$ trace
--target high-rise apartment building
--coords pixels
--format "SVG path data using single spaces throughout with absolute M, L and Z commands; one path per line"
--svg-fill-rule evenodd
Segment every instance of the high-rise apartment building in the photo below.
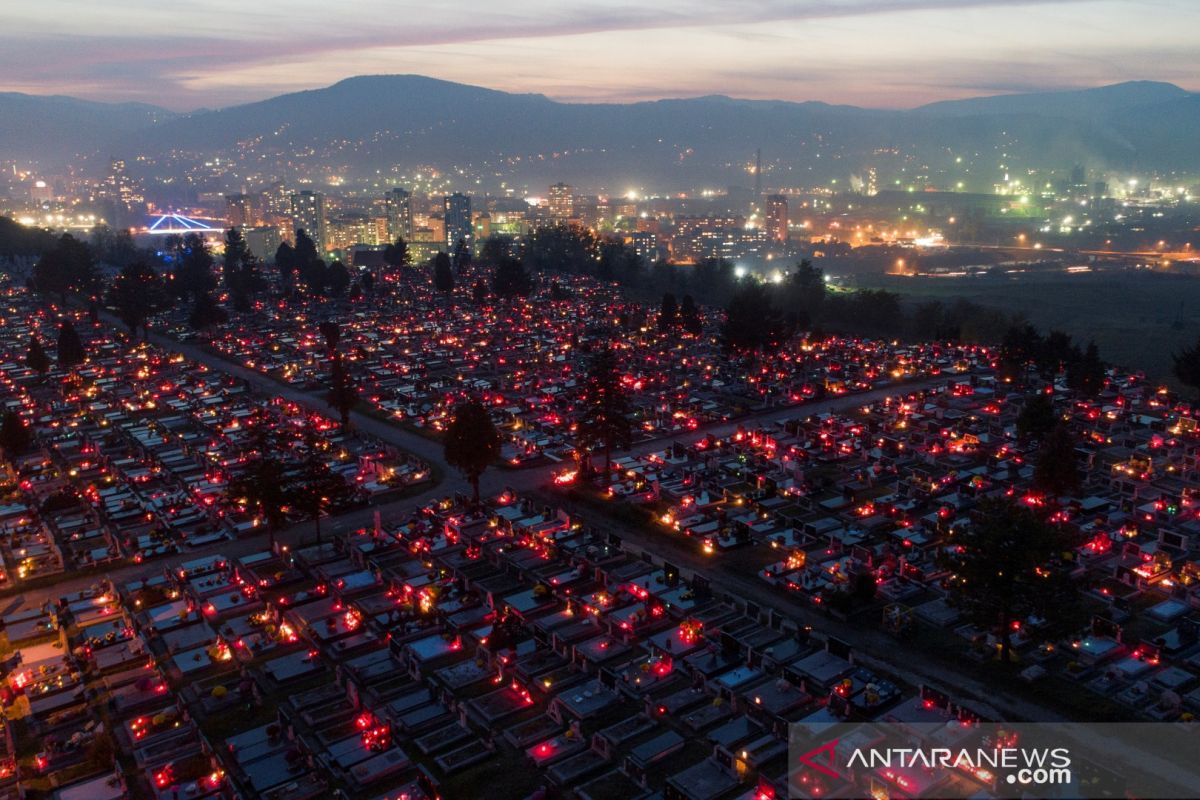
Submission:
M 319 193 L 306 190 L 291 195 L 291 214 L 293 229 L 303 229 L 313 240 L 319 252 L 325 253 L 327 245 L 327 234 L 325 196 Z
M 548 202 L 548 210 L 554 222 L 558 224 L 564 224 L 574 216 L 574 199 L 571 186 L 560 182 L 549 187 Z
M 788 202 L 786 196 L 778 194 L 767 195 L 765 206 L 765 230 L 768 241 L 772 243 L 786 243 L 789 237 L 788 226 L 789 222 L 788 209 Z
M 400 188 L 394 188 L 385 196 L 388 240 L 393 242 L 398 238 L 403 238 L 409 242 L 413 237 L 412 197 L 409 192 Z
M 248 194 L 232 194 L 225 196 L 226 206 L 226 220 L 231 227 L 256 227 L 262 224 L 263 219 L 262 210 L 262 195 Z
M 464 241 L 468 247 L 472 249 L 474 240 L 472 226 L 470 197 L 457 192 L 444 198 L 444 242 L 447 252 L 452 252 L 460 239 Z

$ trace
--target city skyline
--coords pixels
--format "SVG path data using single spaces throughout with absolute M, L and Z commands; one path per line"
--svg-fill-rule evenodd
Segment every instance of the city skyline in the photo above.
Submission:
M 945 99 L 1036 90 L 1088 87 L 1135 79 L 1170 81 L 1195 91 L 1200 55 L 1185 32 L 1200 25 L 1200 10 L 1181 0 L 1154 2 L 1097 2 L 1093 0 L 1044 0 L 1025 3 L 849 0 L 834 3 L 747 1 L 736 5 L 661 3 L 650 9 L 622 1 L 597 7 L 528 0 L 495 11 L 460 2 L 418 9 L 373 0 L 338 10 L 337 20 L 318 3 L 261 3 L 250 10 L 224 1 L 180 8 L 129 0 L 104 5 L 103 12 L 73 8 L 73 3 L 54 0 L 42 4 L 19 3 L 7 8 L 0 59 L 5 77 L 0 90 L 75 96 L 93 100 L 149 102 L 179 111 L 226 106 L 325 85 L 356 74 L 417 73 L 514 92 L 536 92 L 562 101 L 603 102 L 721 94 L 758 99 L 811 100 L 886 108 L 905 108 Z

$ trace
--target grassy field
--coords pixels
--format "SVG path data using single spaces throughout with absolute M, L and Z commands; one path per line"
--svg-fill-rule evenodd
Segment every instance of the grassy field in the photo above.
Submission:
M 1012 276 L 1008 278 L 941 278 L 885 276 L 863 276 L 854 286 L 882 288 L 905 295 L 910 301 L 965 299 L 1007 311 L 1021 313 L 1041 329 L 1059 328 L 1083 342 L 1094 338 L 1104 359 L 1134 370 L 1143 370 L 1151 379 L 1170 381 L 1171 353 L 1196 341 L 1200 333 L 1200 278 L 1144 272 L 1130 273 L 1094 273 Z

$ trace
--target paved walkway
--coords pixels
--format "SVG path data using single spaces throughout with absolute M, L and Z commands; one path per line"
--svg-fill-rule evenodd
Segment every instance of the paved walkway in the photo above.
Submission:
M 361 412 L 352 412 L 351 420 L 355 428 L 440 467 L 444 480 L 419 494 L 342 514 L 322 522 L 322 532 L 335 533 L 371 525 L 377 510 L 386 520 L 439 498 L 472 492 L 467 480 L 445 463 L 442 444 Z M 719 437 L 730 435 L 740 426 L 751 427 L 776 420 L 841 411 L 899 393 L 918 391 L 947 382 L 944 376 L 899 384 L 856 394 L 835 397 L 816 402 L 759 412 L 733 421 L 711 423 L 690 431 L 641 442 L 618 455 L 642 455 L 662 448 L 677 440 L 693 442 L 710 433 Z M 323 396 L 290 385 L 230 361 L 195 344 L 151 331 L 148 338 L 150 342 L 244 381 L 261 393 L 280 396 L 324 414 L 331 413 Z M 118 582 L 156 573 L 169 564 L 219 553 L 231 558 L 256 552 L 265 547 L 266 533 L 233 541 L 221 542 L 141 564 L 115 567 L 103 574 Z M 548 464 L 521 469 L 492 468 L 480 479 L 482 496 L 494 496 L 509 488 L 521 495 L 551 485 L 552 477 L 564 464 Z M 91 574 L 75 578 L 66 575 L 51 587 L 34 589 L 0 600 L 0 613 L 9 613 L 18 608 L 40 606 L 47 598 L 55 598 L 90 587 L 100 576 Z M 291 545 L 316 539 L 314 526 L 306 521 L 278 533 L 277 540 Z M 119 326 L 116 318 L 104 311 L 101 316 L 112 325 Z
M 944 375 L 933 378 L 925 378 L 883 387 L 864 392 L 762 411 L 730 421 L 709 423 L 693 431 L 681 432 L 638 443 L 631 448 L 613 455 L 641 455 L 658 450 L 677 440 L 693 442 L 710 433 L 718 437 L 728 436 L 740 426 L 749 427 L 778 420 L 846 410 L 896 394 L 914 392 L 944 384 L 953 377 Z M 190 342 L 181 342 L 167 335 L 150 331 L 149 341 L 245 381 L 260 392 L 280 396 L 324 414 L 332 413 L 322 393 L 304 390 L 236 363 Z M 445 464 L 443 447 L 441 443 L 370 415 L 355 411 L 351 413 L 351 424 L 357 429 L 439 466 L 443 472 L 442 493 L 470 493 L 470 486 L 457 471 Z M 559 463 L 514 469 L 490 469 L 481 479 L 481 491 L 485 496 L 499 493 L 505 488 L 526 491 L 549 484 L 554 474 L 566 465 Z M 107 315 L 108 322 L 116 320 Z
M 958 697 L 984 715 L 997 719 L 1051 721 L 1065 721 L 1062 715 L 1038 703 L 1012 694 L 971 676 L 960 668 L 948 666 L 925 651 L 919 643 L 900 640 L 886 633 L 870 622 L 837 619 L 799 601 L 787 592 L 746 573 L 718 555 L 706 556 L 698 551 L 695 540 L 664 530 L 631 525 L 589 506 L 579 508 L 579 513 L 592 527 L 619 535 L 626 547 L 650 553 L 658 564 L 665 557 L 686 575 L 698 574 L 709 580 L 714 590 L 740 602 L 750 601 L 763 609 L 773 609 L 799 626 L 810 625 L 819 633 L 840 639 L 853 647 L 857 662 L 898 677 L 913 685 L 929 683 Z

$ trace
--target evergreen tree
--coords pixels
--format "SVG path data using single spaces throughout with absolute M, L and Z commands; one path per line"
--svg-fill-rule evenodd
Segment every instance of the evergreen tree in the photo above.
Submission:
M 317 295 L 324 293 L 326 281 L 326 265 L 317 249 L 315 241 L 302 229 L 297 229 L 296 233 L 295 256 L 296 267 L 301 281 L 310 294 Z
M 345 507 L 354 498 L 354 488 L 340 475 L 333 471 L 322 452 L 321 442 L 316 436 L 310 435 L 305 438 L 304 452 L 297 469 L 287 484 L 285 493 L 289 507 L 313 522 L 315 527 L 316 542 L 320 544 L 322 540 L 321 527 L 321 518 L 325 513 Z
M 632 439 L 631 406 L 622 381 L 616 354 L 611 349 L 605 348 L 593 356 L 581 393 L 580 404 L 581 411 L 577 423 L 577 438 L 584 455 L 584 465 L 590 468 L 592 450 L 597 446 L 602 447 L 606 480 L 611 470 L 611 454 L 614 449 L 630 447 Z
M 1037 355 L 1037 366 L 1043 373 L 1054 376 L 1062 372 L 1066 365 L 1079 357 L 1078 349 L 1072 342 L 1070 335 L 1060 330 L 1052 329 L 1043 340 L 1041 348 Z
M 349 271 L 340 260 L 335 260 L 325 271 L 324 283 L 331 297 L 340 297 L 345 293 L 350 284 L 351 278 Z
M 502 298 L 524 297 L 528 295 L 532 289 L 533 284 L 532 279 L 520 260 L 512 258 L 503 258 L 496 268 L 493 277 L 493 291 L 496 296 Z
M 446 431 L 444 456 L 446 463 L 458 469 L 472 486 L 474 503 L 478 504 L 480 500 L 479 482 L 481 477 L 488 467 L 499 458 L 501 450 L 501 437 L 494 424 L 487 409 L 477 401 L 470 401 L 459 404 L 455 409 L 452 420 Z
M 433 260 L 434 274 L 434 285 L 437 291 L 443 294 L 448 295 L 452 293 L 455 285 L 455 277 L 450 258 L 445 252 L 438 252 Z
M 276 250 L 274 261 L 280 275 L 281 283 L 286 291 L 292 287 L 297 269 L 297 260 L 294 248 L 287 242 L 282 242 Z
M 680 320 L 685 330 L 689 333 L 698 336 L 703 332 L 703 321 L 699 310 L 692 295 L 686 294 L 683 298 L 680 313 Z
M 82 341 L 72 322 L 69 318 L 64 318 L 60 324 L 57 345 L 57 357 L 59 368 L 64 371 L 71 371 L 86 360 L 86 352 Z
M 1050 432 L 1043 441 L 1039 449 L 1034 475 L 1034 486 L 1049 496 L 1060 496 L 1071 495 L 1080 488 L 1080 477 L 1074 439 L 1068 426 L 1060 421 Z
M 819 318 L 826 296 L 826 286 L 823 271 L 812 264 L 807 258 L 799 263 L 794 271 L 788 275 L 783 287 L 783 294 L 788 308 L 795 311 L 798 318 L 807 329 Z
M 1017 418 L 1016 425 L 1018 436 L 1024 439 L 1029 438 L 1040 441 L 1052 430 L 1058 422 L 1058 418 L 1055 412 L 1052 396 L 1040 393 L 1028 399 Z
M 9 409 L 4 412 L 3 420 L 0 424 L 0 449 L 7 460 L 11 462 L 29 448 L 33 438 L 32 431 L 22 418 L 15 410 Z
M 549 294 L 551 301 L 556 302 L 564 301 L 568 300 L 572 297 L 572 293 L 562 286 L 559 280 L 556 279 L 551 282 Z
M 635 285 L 639 283 L 644 266 L 643 260 L 634 248 L 618 238 L 608 237 L 598 243 L 595 264 L 595 274 L 599 279 L 616 281 L 624 285 Z
M 485 240 L 481 248 L 480 257 L 483 263 L 494 268 L 507 259 L 513 257 L 513 240 L 505 236 L 494 233 Z
M 43 379 L 51 367 L 49 358 L 36 334 L 31 334 L 30 341 L 25 361 L 26 366 L 38 373 Z
M 283 450 L 283 443 L 273 428 L 273 421 L 265 413 L 257 413 L 250 418 L 247 424 L 249 430 L 247 456 L 239 471 L 227 484 L 225 496 L 231 503 L 259 515 L 266 524 L 270 548 L 274 550 L 276 533 L 286 522 L 292 494 L 290 487 L 291 476 L 287 464 L 278 456 Z
M 732 350 L 754 353 L 776 351 L 789 336 L 788 326 L 781 311 L 775 308 L 769 293 L 762 284 L 752 280 L 746 282 L 730 302 L 727 311 L 727 318 L 722 331 L 724 342 Z
M 659 330 L 664 332 L 670 330 L 679 322 L 679 307 L 674 294 L 668 292 L 663 295 L 660 307 L 660 311 L 658 319 L 658 326 Z
M 332 360 L 329 389 L 326 399 L 328 404 L 338 412 L 343 430 L 349 431 L 351 422 L 350 413 L 358 401 L 359 390 L 352 376 L 345 366 L 340 353 L 335 353 Z
M 170 308 L 171 300 L 165 283 L 153 268 L 142 262 L 135 262 L 122 268 L 111 284 L 108 295 L 108 303 L 113 306 L 121 320 L 128 328 L 131 334 L 136 335 L 140 327 L 145 335 L 148 320 L 152 316 Z
M 1024 380 L 1031 365 L 1036 365 L 1044 346 L 1043 338 L 1032 325 L 1026 323 L 1010 327 L 1003 338 L 998 361 L 998 371 L 1001 377 L 1007 380 L 1020 382 Z
M 1000 642 L 998 653 L 1000 660 L 1006 663 L 1010 660 L 1012 631 L 1019 627 L 1021 617 L 1032 614 L 1053 618 L 1064 597 L 1065 583 L 1050 577 L 1061 554 L 1072 546 L 1062 529 L 1044 524 L 1027 508 L 1019 506 L 1007 498 L 987 498 L 979 502 L 973 522 L 960 531 L 953 531 L 948 538 L 949 547 L 943 549 L 940 561 L 951 574 L 949 580 L 953 600 L 964 608 L 974 622 L 998 634 Z
M 486 302 L 488 295 L 488 288 L 486 282 L 482 279 L 477 279 L 472 286 L 472 299 L 476 305 L 482 305 Z
M 183 239 L 178 252 L 178 259 L 173 286 L 177 296 L 194 300 L 203 294 L 212 292 L 217 286 L 217 280 L 213 272 L 214 260 L 206 242 L 199 234 L 189 233 Z
M 1082 355 L 1073 359 L 1067 366 L 1067 383 L 1069 387 L 1089 397 L 1094 397 L 1103 390 L 1106 378 L 1105 366 L 1099 355 L 1098 348 L 1093 340 L 1089 342 Z
M 460 274 L 470 266 L 472 262 L 472 254 L 464 239 L 460 238 L 455 245 L 453 256 L 453 264 L 454 270 Z
M 1194 389 L 1200 390 L 1200 337 L 1192 347 L 1184 349 L 1172 355 L 1172 373 L 1181 383 Z
M 325 340 L 327 348 L 332 355 L 337 349 L 341 335 L 341 330 L 340 326 L 336 321 L 330 320 L 326 320 L 319 323 L 317 327 L 319 332 Z
M 230 289 L 231 301 L 235 310 L 245 313 L 252 310 L 254 300 L 261 296 L 267 287 L 266 282 L 261 273 L 258 259 L 252 255 L 246 255 L 240 268 L 233 276 L 233 284 Z
M 688 284 L 691 291 L 706 302 L 713 305 L 726 304 L 731 300 L 738 290 L 739 282 L 733 263 L 724 258 L 707 258 L 701 260 L 690 270 Z
M 395 241 L 387 245 L 383 253 L 383 258 L 385 263 L 394 270 L 400 270 L 410 265 L 412 260 L 408 245 L 403 237 L 398 237 Z
M 90 247 L 69 234 L 64 234 L 55 241 L 52 248 L 45 252 L 34 266 L 32 277 L 34 285 L 40 293 L 59 297 L 60 304 L 65 305 L 67 294 L 73 292 L 92 292 L 97 288 L 98 282 L 93 254 Z
M 238 283 L 238 276 L 243 266 L 250 254 L 241 231 L 236 227 L 231 227 L 226 232 L 224 242 L 223 269 L 223 275 L 225 286 L 233 292 Z
M 595 236 L 584 227 L 560 225 L 538 227 L 524 239 L 523 255 L 525 261 L 533 272 L 564 272 L 594 275 L 597 271 L 599 250 Z M 501 258 L 493 263 L 501 263 Z
M 97 260 L 105 264 L 121 268 L 137 261 L 145 261 L 153 256 L 153 252 L 137 247 L 129 230 L 114 231 L 106 225 L 98 225 L 92 229 L 89 244 Z
M 228 315 L 225 311 L 216 301 L 211 292 L 203 292 L 195 295 L 192 308 L 188 318 L 188 323 L 191 328 L 198 331 L 208 331 L 223 324 L 228 321 Z

